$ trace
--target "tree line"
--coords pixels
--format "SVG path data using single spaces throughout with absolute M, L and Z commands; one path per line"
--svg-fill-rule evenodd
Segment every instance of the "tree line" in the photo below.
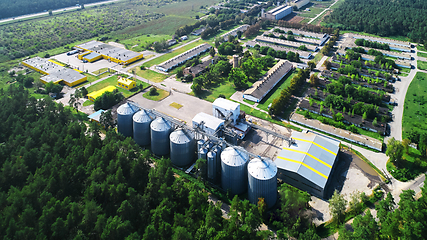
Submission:
M 329 15 L 325 17 L 326 27 L 339 28 L 343 30 L 353 30 L 361 32 L 365 32 L 382 36 L 404 36 L 409 38 L 413 41 L 425 43 L 427 38 L 427 32 L 425 28 L 425 18 L 427 6 L 427 1 L 411 0 L 396 1 L 380 0 L 369 0 L 365 1 L 353 0 L 346 0 L 346 4 L 342 4 Z

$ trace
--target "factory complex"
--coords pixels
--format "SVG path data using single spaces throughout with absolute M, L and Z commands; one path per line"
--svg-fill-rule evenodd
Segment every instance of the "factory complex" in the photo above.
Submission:
M 104 43 L 93 40 L 82 44 L 76 45 L 76 48 L 86 51 L 78 55 L 79 59 L 89 61 L 87 62 L 92 62 L 102 58 L 122 65 L 127 65 L 138 60 L 143 58 L 143 54 L 129 50 L 117 47 Z
M 40 78 L 41 82 L 46 83 L 44 84 L 51 82 L 56 84 L 62 82 L 71 87 L 79 84 L 87 80 L 87 77 L 76 70 L 69 69 L 54 62 L 49 60 L 38 57 L 35 57 L 30 59 L 24 60 L 22 63 L 23 65 L 40 73 L 45 75 Z

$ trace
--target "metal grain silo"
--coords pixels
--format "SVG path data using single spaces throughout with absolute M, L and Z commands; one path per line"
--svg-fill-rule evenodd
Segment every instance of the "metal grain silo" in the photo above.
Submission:
M 169 137 L 171 130 L 172 127 L 170 122 L 165 119 L 161 117 L 158 117 L 158 118 L 152 121 L 150 125 L 151 141 L 151 149 L 153 153 L 153 154 L 157 155 L 162 156 L 169 154 L 170 148 Z
M 201 139 L 197 141 L 197 150 L 201 150 L 199 149 L 202 148 L 205 142 L 203 139 Z
M 182 167 L 186 166 L 192 163 L 194 159 L 194 139 L 191 133 L 186 131 L 182 129 L 178 129 L 170 134 L 170 157 L 172 164 L 177 166 Z
M 133 122 L 132 118 L 134 114 L 138 111 L 139 111 L 139 108 L 129 103 L 126 103 L 122 105 L 117 109 L 117 126 L 118 132 L 125 136 L 126 137 L 132 137 L 133 133 Z
M 207 175 L 209 181 L 214 182 L 216 181 L 217 171 L 217 156 L 216 152 L 210 151 L 207 155 Z
M 197 153 L 197 159 L 204 158 L 202 159 L 207 159 L 208 149 L 204 147 L 202 147 L 202 149 L 201 147 Z
M 154 115 L 150 113 L 143 109 L 133 115 L 133 136 L 136 143 L 141 146 L 145 146 L 150 144 L 150 124 L 153 120 L 155 117 Z
M 277 198 L 277 166 L 272 160 L 268 159 L 264 159 L 254 158 L 248 164 L 248 196 L 250 203 L 257 204 L 259 198 L 263 197 L 268 209 L 275 205 Z
M 232 195 L 244 193 L 247 189 L 247 169 L 248 155 L 245 151 L 238 148 L 228 147 L 222 151 L 221 156 L 221 181 L 222 187 L 225 191 L 230 190 Z

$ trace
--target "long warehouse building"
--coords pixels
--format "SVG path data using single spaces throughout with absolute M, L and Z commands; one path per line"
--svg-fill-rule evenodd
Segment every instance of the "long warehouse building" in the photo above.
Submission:
M 291 138 L 291 143 L 289 147 L 284 147 L 275 159 L 275 162 L 279 170 L 278 178 L 280 178 L 287 183 L 320 198 L 326 198 L 326 190 L 338 158 L 339 154 L 340 142 L 311 132 L 305 133 L 293 132 Z
M 261 17 L 266 18 L 272 20 L 279 20 L 292 13 L 292 9 L 293 10 L 291 6 L 283 5 L 282 5 L 275 8 L 264 13 L 264 10 L 262 10 Z
M 390 46 L 391 49 L 399 50 L 408 52 L 412 52 L 411 51 L 412 44 L 409 42 L 401 41 L 390 39 L 374 37 L 370 36 L 362 35 L 357 34 L 349 33 L 349 36 L 356 39 L 364 39 L 370 41 L 388 44 L 393 46 Z
M 22 63 L 23 65 L 40 73 L 45 75 L 40 78 L 41 82 L 45 84 L 50 82 L 57 83 L 64 82 L 68 86 L 72 87 L 86 81 L 87 77 L 79 72 L 75 70 L 69 69 L 51 61 L 39 57 L 35 57 L 30 59 L 24 60 Z
M 156 68 L 162 71 L 167 72 L 176 67 L 197 56 L 209 50 L 212 46 L 208 44 L 205 43 L 187 51 L 183 53 L 156 66 Z
M 248 41 L 245 45 L 245 46 L 250 47 L 254 47 L 257 45 L 259 45 L 261 47 L 269 47 L 275 50 L 276 51 L 283 51 L 287 52 L 292 51 L 290 52 L 298 53 L 300 57 L 306 59 L 310 59 L 312 56 L 311 52 L 298 50 L 293 48 L 286 47 L 262 42 Z
M 321 46 L 322 41 L 320 39 L 310 38 L 303 37 L 299 36 L 294 36 L 295 40 L 298 42 Z M 282 36 L 282 35 L 286 37 L 286 34 L 279 33 L 273 32 L 266 32 L 262 35 L 268 37 L 272 34 L 277 38 L 281 38 L 279 37 Z
M 289 47 L 297 48 L 302 46 L 303 44 L 307 49 L 309 51 L 315 52 L 319 49 L 318 48 L 317 46 L 309 45 L 298 42 L 296 42 L 274 38 L 262 36 L 257 36 L 255 39 L 256 42 L 264 42 L 274 44 L 276 44 Z
M 84 50 L 88 52 L 87 56 L 84 54 L 81 55 L 86 57 L 88 61 L 94 61 L 100 58 L 99 55 L 100 55 L 105 59 L 122 65 L 126 65 L 136 61 L 143 58 L 143 54 L 129 50 L 117 47 L 104 43 L 93 40 L 76 46 L 76 47 Z
M 293 65 L 288 61 L 280 60 L 277 64 L 270 69 L 265 76 L 261 77 L 258 81 L 254 83 L 252 87 L 246 90 L 243 94 L 243 98 L 255 102 L 260 102 L 286 75 L 293 69 Z
M 321 39 L 325 38 L 328 39 L 329 37 L 329 35 L 325 33 L 318 33 L 307 31 L 292 28 L 278 27 L 274 27 L 276 28 L 269 30 L 273 33 L 275 29 L 278 29 L 283 31 L 287 33 L 291 31 L 293 35 L 306 36 L 314 38 Z

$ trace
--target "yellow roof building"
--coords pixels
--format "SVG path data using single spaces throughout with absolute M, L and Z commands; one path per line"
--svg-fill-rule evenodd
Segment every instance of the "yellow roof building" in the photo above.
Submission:
M 117 82 L 117 86 L 127 90 L 130 90 L 134 88 L 135 86 L 136 88 L 136 82 L 132 80 L 125 78 L 119 78 Z
M 89 100 L 93 101 L 100 96 L 106 92 L 112 92 L 117 88 L 114 86 L 108 86 L 106 87 L 88 94 L 87 96 Z

